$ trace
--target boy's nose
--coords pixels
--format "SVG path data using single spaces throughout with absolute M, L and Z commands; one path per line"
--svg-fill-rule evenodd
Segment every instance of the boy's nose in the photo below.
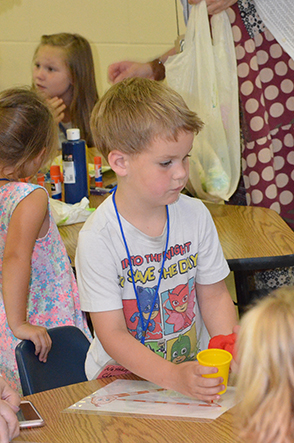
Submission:
M 185 178 L 189 173 L 189 169 L 187 165 L 179 165 L 176 170 L 174 175 L 174 179 L 181 180 Z

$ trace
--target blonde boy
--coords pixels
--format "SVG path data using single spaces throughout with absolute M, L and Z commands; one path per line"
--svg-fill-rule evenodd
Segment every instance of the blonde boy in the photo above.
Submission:
M 96 378 L 104 365 L 112 359 L 132 372 L 165 388 L 170 388 L 187 395 L 210 401 L 219 398 L 221 378 L 211 379 L 203 378 L 202 374 L 217 372 L 212 368 L 202 367 L 195 361 L 197 352 L 208 344 L 208 335 L 230 334 L 236 322 L 235 310 L 224 281 L 229 271 L 209 212 L 201 201 L 181 194 L 189 175 L 189 157 L 194 135 L 202 128 L 202 123 L 195 113 L 189 110 L 181 97 L 165 85 L 146 79 L 133 78 L 125 80 L 111 87 L 93 109 L 91 125 L 95 144 L 107 159 L 117 176 L 117 190 L 91 216 L 80 233 L 76 262 L 82 309 L 90 313 L 96 335 L 87 356 L 86 371 L 89 379 Z

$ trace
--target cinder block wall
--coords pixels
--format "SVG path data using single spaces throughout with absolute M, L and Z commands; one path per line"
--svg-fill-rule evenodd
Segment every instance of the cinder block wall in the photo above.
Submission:
M 0 90 L 13 86 L 31 84 L 31 70 L 32 56 L 42 34 L 49 34 L 63 32 L 79 33 L 90 41 L 94 57 L 97 83 L 99 94 L 103 93 L 109 86 L 107 79 L 107 67 L 110 63 L 124 59 L 143 61 L 152 59 L 166 51 L 172 46 L 177 35 L 177 28 L 175 0 L 37 0 L 0 0 Z M 180 33 L 185 31 L 180 2 L 178 1 Z

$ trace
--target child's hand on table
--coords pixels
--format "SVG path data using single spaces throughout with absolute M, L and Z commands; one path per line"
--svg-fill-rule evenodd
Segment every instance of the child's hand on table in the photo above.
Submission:
M 176 376 L 178 379 L 175 386 L 172 388 L 183 394 L 191 397 L 195 397 L 201 400 L 209 402 L 220 399 L 219 392 L 226 388 L 220 384 L 224 381 L 222 377 L 212 378 L 206 378 L 201 376 L 203 375 L 217 373 L 218 369 L 213 367 L 203 366 L 196 361 L 192 361 L 175 365 L 174 371 L 176 371 Z
M 48 354 L 51 348 L 52 342 L 50 337 L 47 331 L 44 327 L 32 325 L 26 321 L 20 326 L 13 331 L 14 335 L 21 340 L 29 340 L 33 342 L 35 346 L 35 355 L 39 355 L 39 361 L 46 363 Z

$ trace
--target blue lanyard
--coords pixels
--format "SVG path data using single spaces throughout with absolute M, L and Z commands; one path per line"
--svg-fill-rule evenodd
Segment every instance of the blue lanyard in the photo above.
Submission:
M 163 257 L 161 269 L 155 295 L 153 300 L 151 309 L 148 318 L 146 325 L 144 325 L 144 319 L 140 304 L 139 298 L 136 287 L 130 253 L 128 247 L 126 239 L 124 233 L 120 217 L 118 212 L 116 203 L 115 198 L 116 189 L 115 189 L 112 196 L 113 203 L 119 225 L 125 247 L 129 263 L 131 274 L 133 287 L 136 297 L 140 318 L 141 323 L 143 332 L 142 333 L 141 343 L 144 344 L 145 340 L 146 332 L 148 328 L 150 320 L 158 295 L 159 289 L 164 267 L 164 263 L 165 263 L 168 245 L 169 237 L 170 227 L 169 212 L 168 207 L 166 204 L 167 224 L 167 233 L 165 249 Z

